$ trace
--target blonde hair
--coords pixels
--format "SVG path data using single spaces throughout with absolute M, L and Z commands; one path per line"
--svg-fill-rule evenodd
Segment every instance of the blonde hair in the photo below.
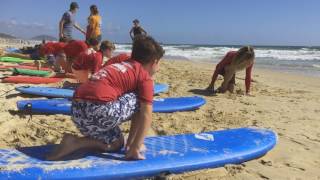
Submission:
M 251 64 L 255 57 L 255 55 L 253 47 L 249 46 L 243 46 L 245 47 L 241 47 L 238 51 L 237 54 L 233 59 L 231 65 L 236 70 L 234 71 L 238 71 L 244 69 L 248 67 L 249 63 Z

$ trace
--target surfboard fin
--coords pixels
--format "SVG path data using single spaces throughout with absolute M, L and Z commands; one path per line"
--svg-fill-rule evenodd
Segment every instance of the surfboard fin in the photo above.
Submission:
M 27 115 L 28 113 L 29 117 L 28 122 L 29 124 L 30 120 L 32 120 L 32 104 L 31 103 L 27 103 L 24 107 L 24 109 Z

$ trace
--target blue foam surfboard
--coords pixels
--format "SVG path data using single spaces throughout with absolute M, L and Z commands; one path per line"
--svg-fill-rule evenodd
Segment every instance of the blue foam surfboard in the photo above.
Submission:
M 167 136 L 149 137 L 145 139 L 145 143 L 147 150 L 145 153 L 146 159 L 138 161 L 125 161 L 123 151 L 113 153 L 91 154 L 81 155 L 77 154 L 65 158 L 69 160 L 57 161 L 45 161 L 43 157 L 52 151 L 55 145 L 28 147 L 17 149 L 0 149 L 0 179 L 22 179 L 26 180 L 41 179 L 62 179 L 66 180 L 75 179 L 81 179 L 85 180 L 90 179 L 101 179 L 105 180 L 114 179 L 135 179 L 155 176 L 161 173 L 179 173 L 207 168 L 221 167 L 227 164 L 239 164 L 263 156 L 275 146 L 277 142 L 277 136 L 273 131 L 265 129 L 249 128 L 241 128 L 237 129 L 233 129 L 208 132 L 197 134 L 183 134 L 171 136 Z
M 167 84 L 154 84 L 154 94 L 158 94 L 163 93 L 168 91 L 169 87 Z
M 51 87 L 47 87 L 31 86 L 19 86 L 21 87 L 16 87 L 16 90 L 22 93 L 27 94 L 35 95 L 40 96 L 58 98 L 72 98 L 73 96 L 74 90 L 72 89 L 68 89 Z M 164 84 L 155 84 L 154 89 L 154 94 L 157 94 L 162 93 L 168 91 L 168 85 Z
M 8 47 L 10 48 L 6 48 L 5 51 L 9 53 L 22 53 L 22 51 L 20 49 L 12 47 Z
M 17 102 L 17 106 L 19 110 L 27 111 L 31 113 L 55 114 L 62 114 L 71 115 L 71 101 L 67 99 L 39 99 L 37 100 L 22 100 Z M 174 112 L 179 111 L 188 111 L 197 109 L 206 103 L 205 99 L 201 97 L 197 96 L 193 96 L 189 97 L 182 97 L 154 99 L 153 106 L 153 112 L 166 113 Z

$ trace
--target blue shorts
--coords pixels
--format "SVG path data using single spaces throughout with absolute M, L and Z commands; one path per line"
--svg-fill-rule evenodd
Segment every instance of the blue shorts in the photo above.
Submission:
M 129 120 L 132 116 L 134 114 L 138 111 L 139 107 L 136 94 L 134 93 L 127 93 L 120 97 L 115 101 L 103 103 L 87 101 L 85 100 L 74 100 L 72 103 L 72 118 L 74 122 L 80 131 L 84 136 L 88 137 L 102 141 L 107 144 L 109 144 L 117 140 L 122 137 L 121 129 L 120 129 L 119 125 L 124 122 Z

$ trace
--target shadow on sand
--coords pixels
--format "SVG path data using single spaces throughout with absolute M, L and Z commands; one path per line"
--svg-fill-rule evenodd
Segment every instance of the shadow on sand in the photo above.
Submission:
M 208 96 L 218 96 L 216 94 L 209 91 L 205 89 L 192 89 L 187 92 L 191 92 L 197 95 Z

